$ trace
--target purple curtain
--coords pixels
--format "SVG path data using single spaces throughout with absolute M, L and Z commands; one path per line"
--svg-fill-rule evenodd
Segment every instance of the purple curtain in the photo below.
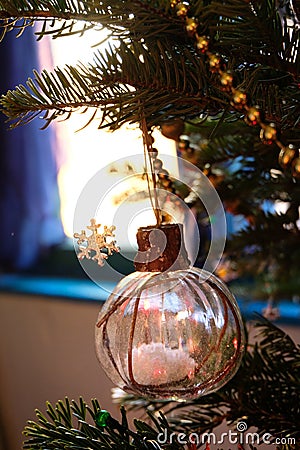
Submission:
M 40 255 L 52 247 L 62 242 L 64 237 L 59 211 L 60 207 L 57 183 L 57 165 L 56 161 L 57 143 L 53 125 L 44 131 L 39 129 L 44 122 L 37 119 L 30 124 L 22 126 L 10 131 L 5 116 L 1 112 L 0 117 L 0 234 L 1 238 L 0 255 L 0 267 L 5 270 L 27 269 L 37 262 Z M 28 77 L 32 76 L 32 69 L 40 69 L 39 49 L 32 28 L 25 31 L 21 38 L 16 38 L 13 32 L 8 33 L 0 45 L 0 59 L 1 63 L 0 78 L 0 92 L 3 93 L 21 83 L 25 83 Z M 45 40 L 44 51 L 49 51 Z

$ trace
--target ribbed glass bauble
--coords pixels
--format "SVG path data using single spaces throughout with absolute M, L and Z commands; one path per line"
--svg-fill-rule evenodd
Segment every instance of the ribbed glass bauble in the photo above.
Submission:
M 96 329 L 96 348 L 97 356 L 105 372 L 115 384 L 126 391 L 133 392 L 150 398 L 189 399 L 215 391 L 225 384 L 236 372 L 240 363 L 244 347 L 244 337 L 242 321 L 235 299 L 223 282 L 207 272 L 194 267 L 179 270 L 160 272 L 135 272 L 127 276 L 119 282 L 100 312 Z

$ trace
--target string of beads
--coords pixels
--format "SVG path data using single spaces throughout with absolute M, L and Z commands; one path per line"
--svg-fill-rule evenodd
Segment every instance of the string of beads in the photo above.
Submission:
M 153 138 L 151 130 L 146 130 L 142 128 L 144 144 L 147 151 L 150 162 L 150 169 L 154 177 L 153 180 L 154 188 L 159 188 L 170 192 L 177 195 L 179 194 L 175 188 L 174 182 L 172 180 L 169 173 L 163 166 L 163 161 L 158 158 L 158 149 L 153 146 L 154 142 L 154 138 Z
M 263 144 L 268 145 L 276 144 L 280 149 L 278 161 L 282 168 L 287 169 L 291 167 L 293 178 L 300 178 L 300 148 L 298 149 L 292 144 L 286 145 L 282 143 L 279 137 L 279 131 L 274 123 L 268 123 L 263 119 L 263 115 L 258 106 L 250 106 L 249 101 L 248 94 L 234 87 L 234 75 L 231 70 L 227 70 L 226 65 L 222 57 L 218 54 L 210 51 L 210 39 L 208 36 L 198 35 L 197 31 L 199 26 L 199 22 L 196 18 L 188 16 L 189 10 L 189 4 L 187 1 L 171 0 L 171 7 L 176 10 L 176 14 L 184 20 L 187 33 L 195 40 L 196 47 L 199 53 L 207 57 L 208 62 L 211 73 L 218 73 L 220 83 L 222 90 L 231 94 L 231 99 L 230 103 L 235 109 L 244 113 L 244 120 L 250 126 L 260 126 L 260 138 Z

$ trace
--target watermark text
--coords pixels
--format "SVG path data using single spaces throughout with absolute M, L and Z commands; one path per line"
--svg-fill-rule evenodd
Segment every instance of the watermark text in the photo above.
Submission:
M 177 443 L 183 445 L 193 443 L 197 445 L 204 444 L 217 444 L 217 445 L 226 443 L 233 444 L 242 444 L 258 445 L 262 444 L 273 445 L 285 444 L 296 445 L 296 439 L 292 437 L 274 437 L 269 433 L 260 434 L 256 432 L 247 431 L 248 427 L 246 422 L 241 421 L 236 424 L 236 430 L 229 430 L 216 435 L 214 432 L 206 432 L 201 434 L 194 432 L 189 433 L 189 434 L 182 432 L 177 433 L 173 432 L 170 433 L 167 429 L 165 429 L 157 435 L 157 442 L 160 444 L 172 444 Z

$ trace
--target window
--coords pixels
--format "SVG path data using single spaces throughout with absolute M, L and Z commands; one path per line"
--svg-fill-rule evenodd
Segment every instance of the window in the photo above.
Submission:
M 133 176 L 127 179 L 130 174 L 129 166 L 141 173 L 144 167 L 135 167 L 133 155 L 143 155 L 143 147 L 141 133 L 137 126 L 127 126 L 114 132 L 98 129 L 98 124 L 96 120 L 85 129 L 81 129 L 88 119 L 88 115 L 75 114 L 65 122 L 57 124 L 56 128 L 62 145 L 62 150 L 58 180 L 61 202 L 61 214 L 65 232 L 68 237 L 72 237 L 74 214 L 78 198 L 86 185 L 92 177 L 100 171 L 99 178 L 99 185 L 103 176 L 110 176 L 112 186 L 114 183 L 115 171 L 123 171 L 124 182 L 115 188 L 115 197 L 119 195 L 119 201 L 122 202 L 122 191 L 130 190 L 129 185 L 140 184 L 142 180 L 136 180 Z M 99 39 L 99 33 L 87 32 L 84 37 L 75 36 L 62 38 L 51 41 L 55 66 L 63 66 L 67 64 L 75 64 L 79 61 L 84 62 L 92 60 L 92 54 L 95 49 L 90 47 Z M 175 156 L 176 150 L 174 141 L 164 138 L 158 130 L 154 135 L 156 144 L 161 154 L 170 154 Z M 142 217 L 134 217 L 131 226 L 133 230 L 142 225 L 147 225 L 149 218 L 153 216 L 148 207 L 149 202 L 145 200 L 140 202 L 143 212 Z M 118 209 L 118 204 L 105 203 L 108 218 L 114 216 L 114 209 Z M 122 240 L 122 234 L 126 230 L 119 230 L 123 232 L 116 231 L 120 245 L 127 246 L 128 240 Z M 95 196 L 99 195 L 99 201 L 105 193 L 101 192 L 101 186 Z M 174 165 L 169 171 L 176 175 L 178 169 Z M 105 48 L 107 42 L 95 50 Z M 86 217 L 86 222 L 88 225 L 90 217 Z M 130 205 L 128 205 L 128 212 L 130 215 Z M 111 175 L 108 173 L 111 166 Z M 123 224 L 119 223 L 118 228 Z

